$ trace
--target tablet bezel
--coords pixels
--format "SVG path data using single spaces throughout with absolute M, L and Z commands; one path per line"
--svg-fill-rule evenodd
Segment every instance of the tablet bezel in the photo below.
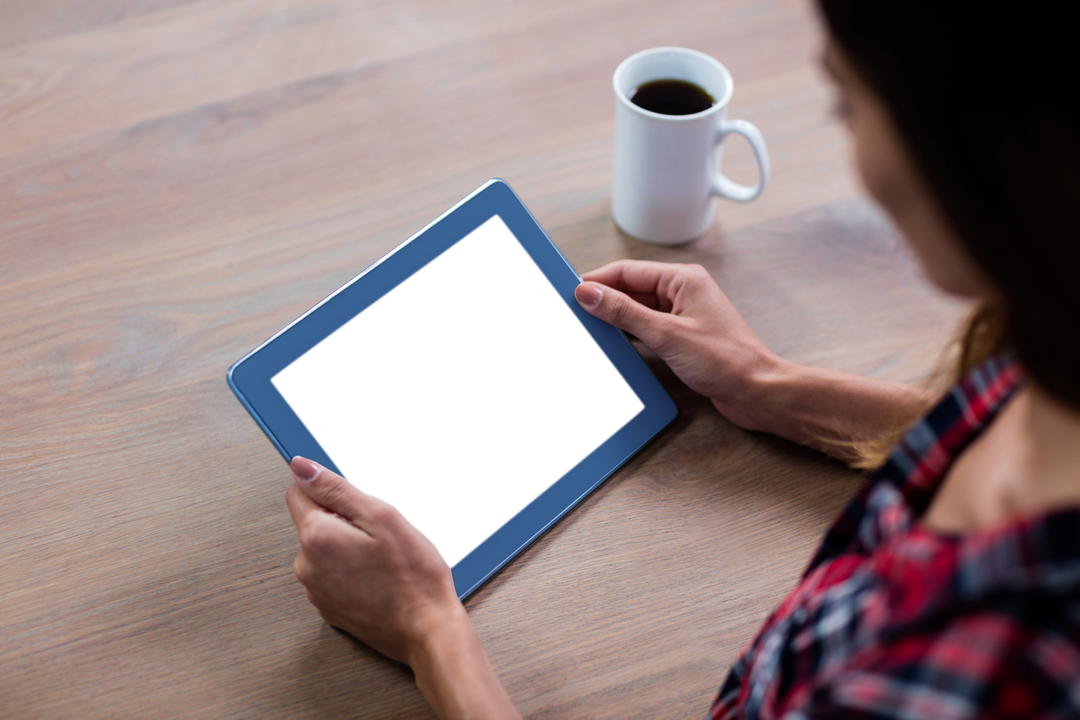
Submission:
M 639 414 L 452 568 L 457 594 L 464 600 L 602 484 L 606 479 L 677 417 L 677 406 L 621 332 L 585 312 L 573 297 L 581 278 L 506 182 L 492 179 L 238 361 L 227 372 L 228 385 L 287 462 L 297 454 L 315 460 L 336 472 L 341 472 L 274 387 L 271 378 L 377 300 L 492 217 L 498 215 L 645 405 Z

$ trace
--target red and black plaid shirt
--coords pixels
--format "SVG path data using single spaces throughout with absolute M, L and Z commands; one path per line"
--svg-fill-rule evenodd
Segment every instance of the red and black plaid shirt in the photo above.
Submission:
M 941 534 L 925 529 L 919 522 L 949 466 L 1007 402 L 1021 382 L 1020 368 L 1011 357 L 991 359 L 967 377 L 923 420 L 911 430 L 833 525 L 797 588 L 775 612 L 732 669 L 709 713 L 709 718 L 886 718 L 895 719 L 1026 718 L 1080 718 L 1080 508 L 1061 510 L 962 535 Z

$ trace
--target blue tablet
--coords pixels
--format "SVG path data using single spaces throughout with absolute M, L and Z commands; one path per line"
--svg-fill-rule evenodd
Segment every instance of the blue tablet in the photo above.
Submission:
M 582 311 L 573 296 L 580 277 L 505 181 L 491 180 L 229 368 L 227 376 L 233 391 L 287 461 L 299 454 L 331 468 L 368 493 L 389 502 L 432 541 L 452 569 L 457 593 L 463 600 L 573 508 L 677 416 L 676 405 L 620 331 Z

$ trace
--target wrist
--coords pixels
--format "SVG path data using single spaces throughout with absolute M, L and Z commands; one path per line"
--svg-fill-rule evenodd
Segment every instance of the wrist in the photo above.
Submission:
M 856 444 L 882 437 L 908 425 L 932 402 L 932 393 L 895 382 L 861 377 L 833 370 L 805 366 L 776 357 L 758 365 L 743 384 L 739 403 L 735 405 L 713 401 L 717 408 L 734 423 L 747 430 L 764 431 L 822 451 L 844 461 L 859 460 L 862 456 L 852 451 Z
M 428 612 L 415 631 L 417 639 L 412 643 L 405 661 L 413 670 L 419 680 L 420 676 L 439 663 L 440 659 L 452 653 L 454 648 L 463 645 L 475 632 L 462 603 L 457 602 Z
M 418 689 L 432 707 L 438 717 L 444 719 L 473 718 L 480 720 L 491 718 L 516 718 L 520 717 L 495 674 L 482 647 L 480 640 L 463 606 L 459 604 L 440 616 L 438 621 L 428 626 L 410 655 L 409 664 L 414 672 Z
M 710 398 L 717 410 L 736 426 L 749 431 L 776 432 L 776 413 L 773 404 L 776 389 L 798 372 L 801 366 L 786 360 L 765 349 L 763 352 L 747 362 L 743 371 L 739 373 L 739 382 L 723 395 Z
M 475 632 L 462 606 L 431 616 L 425 627 L 421 629 L 419 639 L 412 649 L 407 663 L 413 670 L 417 687 L 439 717 L 445 719 L 454 716 L 453 707 L 459 703 L 447 693 L 462 687 L 463 681 L 459 676 L 464 668 L 461 656 L 473 643 Z

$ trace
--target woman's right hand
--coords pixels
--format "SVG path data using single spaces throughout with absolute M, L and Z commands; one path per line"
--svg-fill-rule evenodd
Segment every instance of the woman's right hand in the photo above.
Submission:
M 765 347 L 704 268 L 694 265 L 622 260 L 585 274 L 575 294 L 582 307 L 591 314 L 635 336 L 659 355 L 689 388 L 709 398 L 720 412 L 737 425 L 750 430 L 765 429 L 757 416 L 754 389 L 759 380 L 776 370 L 782 360 Z

